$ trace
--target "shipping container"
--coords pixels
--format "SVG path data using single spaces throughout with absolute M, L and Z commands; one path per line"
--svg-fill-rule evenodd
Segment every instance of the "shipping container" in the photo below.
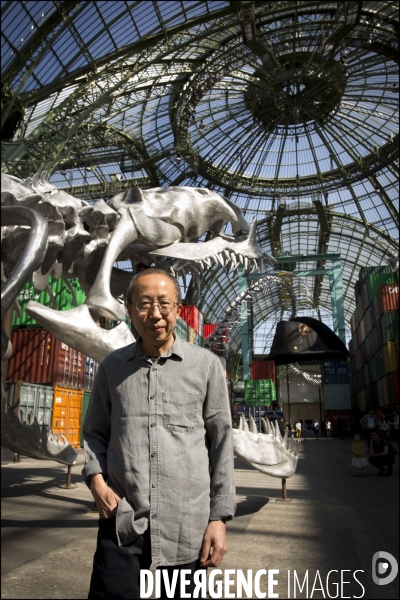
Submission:
M 392 382 L 393 396 L 392 403 L 398 403 L 399 401 L 399 369 L 397 369 L 397 370 L 391 373 L 392 378 Z
M 194 344 L 195 331 L 189 324 L 188 329 L 188 342 L 192 344 Z
M 336 383 L 336 368 L 335 361 L 333 360 L 325 360 L 323 361 L 322 370 L 322 379 L 323 383 Z
M 29 383 L 52 384 L 78 389 L 83 387 L 84 356 L 57 339 L 44 329 L 23 329 L 13 330 L 11 339 L 13 348 L 13 352 L 8 364 L 7 381 L 13 381 L 22 380 Z
M 53 387 L 29 383 L 16 382 L 14 383 L 7 383 L 5 387 L 5 400 L 6 404 L 19 418 L 23 422 L 33 423 L 36 420 L 40 425 L 45 424 L 50 426 L 52 422 L 52 416 L 54 392 Z
M 392 311 L 383 313 L 380 319 L 381 330 L 382 334 L 382 346 L 388 341 L 394 341 L 396 333 L 399 333 L 399 312 Z
M 380 286 L 377 292 L 377 296 L 379 312 L 379 317 L 385 312 L 395 311 L 399 311 L 399 284 L 386 284 L 381 286 Z
M 51 276 L 49 278 L 49 284 L 54 297 L 56 306 L 54 307 L 51 298 L 46 290 L 41 292 L 35 290 L 32 282 L 27 282 L 19 294 L 18 300 L 21 310 L 21 317 L 17 317 L 16 312 L 14 310 L 12 324 L 13 327 L 32 326 L 36 327 L 41 326 L 33 318 L 26 314 L 25 309 L 29 301 L 33 300 L 51 308 L 56 308 L 58 310 L 64 311 L 83 304 L 86 299 L 86 295 L 83 291 L 77 279 L 70 279 L 69 283 L 75 295 L 75 299 L 66 282 L 61 278 L 57 280 Z
M 98 370 L 100 363 L 96 361 L 89 357 L 84 357 L 84 364 L 83 387 L 85 391 L 91 391 L 93 387 L 94 378 Z
M 82 398 L 81 424 L 80 433 L 80 447 L 82 448 L 84 447 L 83 430 L 83 425 L 85 420 L 91 397 L 91 392 L 87 391 L 84 391 Z
M 400 347 L 399 349 L 400 343 L 400 334 L 398 333 L 396 333 L 394 338 L 396 357 L 396 362 L 397 366 L 399 366 L 400 358 L 399 360 L 400 352 Z
M 217 326 L 218 328 L 218 324 L 204 324 L 204 339 L 207 339 L 215 330 Z M 218 333 L 218 338 L 225 342 L 228 342 L 228 327 L 223 327 L 225 328 L 221 328 L 219 335 Z
M 389 404 L 388 395 L 387 377 L 385 376 L 381 379 L 382 385 L 383 405 L 384 406 Z
M 348 383 L 344 383 L 340 384 L 336 383 L 337 384 L 327 384 L 323 385 L 322 389 L 323 393 L 323 398 L 325 410 L 347 410 L 351 409 L 350 387 Z
M 368 299 L 368 288 L 365 286 L 362 290 L 360 298 L 361 298 L 361 302 L 363 314 L 365 314 L 366 311 L 369 304 Z
M 276 385 L 276 369 L 274 361 L 261 360 L 259 361 L 252 361 L 251 366 L 251 371 L 250 378 L 253 380 L 258 380 L 265 379 L 272 380 Z
M 245 380 L 245 404 L 248 406 L 269 406 L 276 398 L 275 383 L 271 380 Z
M 202 337 L 204 337 L 204 332 L 202 328 L 202 323 L 204 323 L 203 319 L 200 317 L 200 313 L 197 307 L 193 305 L 182 305 L 180 313 L 180 317 L 193 329 Z
M 71 446 L 75 448 L 80 446 L 80 440 L 81 418 L 83 394 L 83 390 L 76 390 L 55 386 L 54 391 L 52 426 L 55 433 L 64 435 Z
M 180 339 L 187 342 L 188 340 L 188 324 L 184 320 L 179 317 L 176 322 L 175 328 L 174 330 Z
M 382 379 L 380 379 L 375 383 L 376 387 L 376 398 L 378 406 L 380 406 L 380 407 L 384 405 L 383 391 L 382 384 Z
M 360 412 L 364 412 L 366 410 L 365 397 L 365 391 L 363 390 L 357 394 L 356 404 L 357 402 L 357 407 Z
M 357 303 L 358 300 L 361 295 L 361 284 L 359 280 L 357 281 L 356 282 L 354 288 L 354 294 L 355 302 Z
M 383 358 L 384 374 L 396 371 L 397 367 L 395 350 L 395 346 L 394 342 L 387 342 L 382 349 Z

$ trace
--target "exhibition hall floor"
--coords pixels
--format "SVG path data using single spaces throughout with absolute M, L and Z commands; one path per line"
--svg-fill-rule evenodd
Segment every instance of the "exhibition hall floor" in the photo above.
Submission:
M 301 442 L 298 467 L 295 476 L 287 481 L 289 502 L 276 501 L 281 495 L 281 480 L 263 475 L 236 459 L 237 516 L 228 526 L 228 552 L 214 581 L 224 578 L 225 570 L 235 570 L 229 576 L 233 583 L 239 569 L 254 584 L 258 571 L 259 589 L 253 587 L 252 598 L 272 596 L 272 591 L 281 598 L 311 598 L 348 597 L 390 599 L 398 598 L 398 575 L 392 583 L 383 586 L 385 576 L 380 575 L 380 586 L 372 581 L 372 562 L 374 554 L 380 551 L 388 552 L 398 559 L 398 496 L 399 472 L 398 455 L 392 477 L 378 477 L 376 468 L 367 467 L 367 478 L 353 477 L 351 466 L 351 440 L 324 439 Z M 47 598 L 84 599 L 87 595 L 97 531 L 97 514 L 92 511 L 93 500 L 80 475 L 84 453 L 80 449 L 78 463 L 73 468 L 72 482 L 77 488 L 67 490 L 58 487 L 66 481 L 66 467 L 53 462 L 23 458 L 21 463 L 2 464 L 2 598 L 37 599 Z M 235 582 L 220 597 L 238 597 Z M 261 569 L 280 571 L 265 576 Z M 390 565 L 385 573 L 390 575 Z

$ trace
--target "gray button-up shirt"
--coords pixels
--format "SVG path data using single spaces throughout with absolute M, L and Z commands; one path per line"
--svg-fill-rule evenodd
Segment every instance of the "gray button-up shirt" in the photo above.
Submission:
M 232 517 L 235 510 L 235 498 L 231 417 L 225 378 L 219 358 L 207 350 L 182 341 L 176 335 L 173 346 L 154 363 L 141 350 L 140 341 L 113 352 L 104 359 L 97 373 L 84 426 L 85 453 L 86 463 L 82 473 L 89 486 L 91 476 L 101 473 L 122 498 L 117 510 L 116 519 L 117 536 L 119 545 L 129 544 L 146 531 L 150 523 L 152 562 L 154 566 L 191 563 L 199 557 L 204 533 L 209 521 Z

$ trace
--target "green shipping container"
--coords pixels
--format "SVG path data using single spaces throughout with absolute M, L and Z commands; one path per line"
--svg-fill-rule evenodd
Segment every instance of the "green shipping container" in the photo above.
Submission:
M 56 309 L 64 311 L 82 305 L 86 299 L 86 295 L 83 291 L 77 279 L 73 279 L 69 280 L 71 286 L 75 293 L 76 299 L 75 305 L 73 305 L 73 296 L 66 283 L 61 278 L 57 280 L 51 276 L 49 279 L 49 284 L 56 301 Z M 53 307 L 49 294 L 45 291 L 39 292 L 35 291 L 32 281 L 25 284 L 19 295 L 18 299 L 21 309 L 21 318 L 17 317 L 16 310 L 13 314 L 12 327 L 31 326 L 41 326 L 38 322 L 25 313 L 25 308 L 29 301 L 33 300 L 51 308 Z
M 380 324 L 382 333 L 382 341 L 384 346 L 388 341 L 394 340 L 397 333 L 399 333 L 399 313 L 396 311 L 392 311 L 383 313 L 380 320 Z
M 87 412 L 91 396 L 91 392 L 86 391 L 83 393 L 82 406 L 81 417 L 80 438 L 80 447 L 82 448 L 84 447 L 83 436 L 83 426 L 84 422 Z
M 379 274 L 372 274 L 368 276 L 367 281 L 368 295 L 371 299 L 375 297 L 380 286 L 384 284 L 397 283 L 397 273 L 381 273 Z

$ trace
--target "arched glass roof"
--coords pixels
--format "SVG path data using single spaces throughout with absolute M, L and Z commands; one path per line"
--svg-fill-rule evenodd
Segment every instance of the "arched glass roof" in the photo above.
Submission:
M 342 254 L 345 314 L 348 320 L 354 309 L 354 286 L 361 266 L 396 263 L 398 250 L 398 8 L 395 2 L 177 2 L 169 0 L 149 2 L 2 2 L 2 171 L 23 177 L 48 169 L 53 183 L 84 199 L 107 198 L 135 184 L 143 188 L 173 185 L 209 187 L 239 205 L 250 222 L 256 216 L 258 241 L 271 254 Z M 217 321 L 238 292 L 236 277 L 216 266 L 203 276 L 200 306 L 209 322 Z M 301 311 L 329 320 L 330 296 L 328 277 L 304 277 L 294 282 Z M 267 297 L 253 308 L 256 331 L 285 315 L 284 300 Z M 296 268 L 313 268 L 311 263 L 303 263 Z M 193 291 L 189 284 L 188 300 Z

